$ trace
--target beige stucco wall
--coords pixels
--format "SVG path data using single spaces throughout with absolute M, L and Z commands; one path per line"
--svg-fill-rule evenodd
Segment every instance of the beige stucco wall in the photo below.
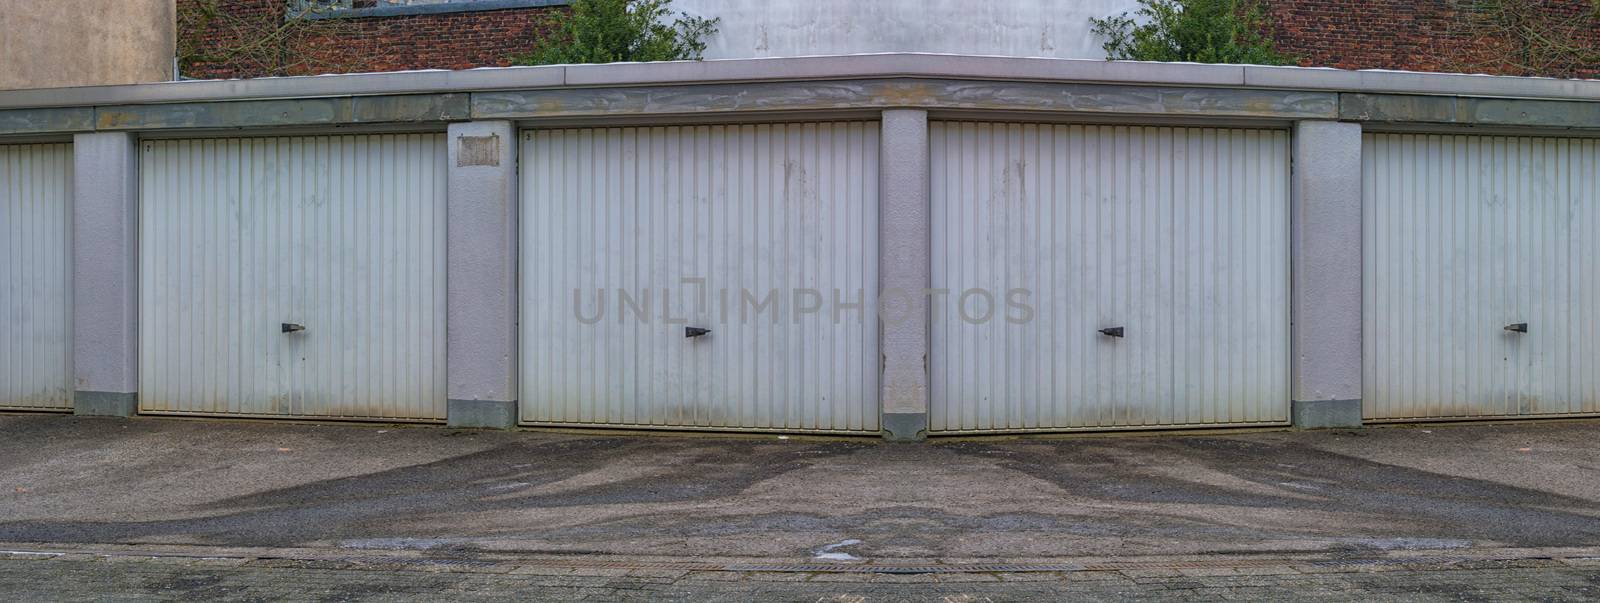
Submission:
M 0 90 L 11 89 L 151 82 L 171 80 L 175 38 L 175 0 L 0 0 Z

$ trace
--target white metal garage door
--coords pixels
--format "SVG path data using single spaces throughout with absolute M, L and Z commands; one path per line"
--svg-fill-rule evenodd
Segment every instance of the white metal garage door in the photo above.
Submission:
M 1369 134 L 1364 137 L 1364 257 L 1365 419 L 1372 420 L 1529 416 L 1600 413 L 1600 285 L 1600 140 L 1578 139 L 1407 134 Z
M 445 417 L 445 250 L 446 148 L 442 134 L 413 134 L 146 141 L 142 144 L 140 412 L 163 413 L 415 420 L 437 420 Z
M 810 123 L 802 124 L 542 130 L 522 134 L 522 419 L 529 423 L 719 429 L 870 432 L 879 430 L 876 307 L 878 126 L 874 123 Z M 686 337 L 688 327 L 711 329 L 709 335 Z
M 1282 423 L 1287 421 L 1289 358 L 1288 133 L 1262 130 L 938 122 L 931 125 L 933 286 L 950 294 L 933 304 L 930 428 L 936 432 L 1001 431 Z M 1027 302 L 1034 314 L 1006 305 L 1008 299 Z M 1100 332 L 1121 327 L 1121 338 Z
M 71 144 L 34 144 L 30 145 L 0 145 L 0 324 L 4 324 L 4 336 L 0 336 L 0 408 L 37 410 L 70 409 L 72 404 L 71 363 L 71 271 L 70 252 L 73 164 Z

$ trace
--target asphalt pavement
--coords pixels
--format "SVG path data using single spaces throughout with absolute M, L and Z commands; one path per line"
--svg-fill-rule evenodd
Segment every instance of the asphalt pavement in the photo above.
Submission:
M 1584 421 L 1370 428 L 1362 430 L 968 439 L 897 445 L 874 440 L 765 436 L 733 437 L 469 431 L 434 427 L 0 415 L 0 547 L 24 556 L 0 561 L 0 590 L 57 572 L 89 571 L 78 565 L 116 559 L 238 559 L 239 565 L 200 568 L 220 580 L 248 581 L 282 570 L 262 560 L 293 559 L 346 563 L 398 554 L 514 568 L 531 561 L 631 572 L 675 566 L 669 585 L 713 575 L 760 576 L 895 576 L 925 585 L 984 575 L 1047 576 L 1078 585 L 1094 565 L 1135 559 L 1163 571 L 1276 566 L 1284 586 L 1302 569 L 1408 558 L 1432 566 L 1389 568 L 1396 572 L 1443 572 L 1472 585 L 1456 562 L 1500 563 L 1500 586 L 1525 584 L 1556 600 L 1600 584 L 1588 559 L 1600 559 L 1600 423 Z M 933 573 L 837 572 L 830 567 L 944 567 Z M 622 590 L 616 597 L 668 598 L 662 592 Z M 710 592 L 738 598 L 756 591 L 718 588 Z M 354 572 L 362 568 L 316 566 L 305 571 Z M 1330 598 L 1367 592 L 1333 589 Z

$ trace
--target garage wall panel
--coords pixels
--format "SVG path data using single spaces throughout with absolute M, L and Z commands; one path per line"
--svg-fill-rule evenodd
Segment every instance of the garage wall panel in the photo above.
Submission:
M 141 213 L 141 412 L 161 413 L 437 420 L 445 417 L 445 148 L 442 134 L 411 134 L 145 141 L 142 146 Z M 282 323 L 305 325 L 304 332 L 283 333 Z
M 937 122 L 931 125 L 934 290 L 949 291 L 949 298 L 933 301 L 931 428 L 937 432 L 1011 431 L 1286 422 L 1288 383 L 1288 134 L 1281 131 L 1149 127 Z M 1007 293 L 1024 290 L 1035 316 L 1005 306 Z M 1101 335 L 1099 329 L 1125 327 L 1125 338 Z M 999 307 L 984 321 L 985 295 L 984 291 Z
M 0 145 L 0 324 L 4 324 L 4 335 L 0 337 L 0 408 L 32 410 L 63 410 L 72 408 L 71 345 L 71 236 L 73 157 L 71 144 L 34 144 L 26 145 Z
M 1600 412 L 1597 338 L 1600 334 L 1600 250 L 1591 236 L 1600 228 L 1600 193 L 1596 180 L 1600 167 L 1600 142 L 1589 139 L 1403 134 L 1366 134 L 1364 144 L 1364 305 L 1365 417 L 1369 420 L 1530 416 Z M 1505 330 L 1506 325 L 1528 323 L 1526 335 Z
M 878 125 L 858 122 L 719 126 L 537 130 L 522 134 L 522 420 L 529 423 L 790 431 L 874 432 L 879 429 L 876 305 Z M 710 327 L 709 336 L 685 338 L 685 326 Z M 816 292 L 822 304 L 815 314 L 795 311 L 818 301 L 803 290 Z

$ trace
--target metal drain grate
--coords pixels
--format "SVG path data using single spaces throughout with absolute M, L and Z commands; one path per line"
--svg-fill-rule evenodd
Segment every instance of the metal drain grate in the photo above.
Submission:
M 722 567 L 723 571 L 743 572 L 824 573 L 866 573 L 907 575 L 926 574 L 975 573 L 1025 573 L 1082 571 L 1082 566 L 1065 564 L 1051 565 L 991 564 L 952 565 L 914 565 L 904 566 L 864 564 L 858 565 L 811 564 L 730 564 Z
M 470 567 L 477 568 L 492 567 L 500 564 L 492 561 L 487 561 L 466 559 L 428 558 L 427 559 L 415 560 L 412 562 L 422 565 L 452 567 Z
M 1489 558 L 1485 559 L 1472 559 L 1464 557 L 1430 557 L 1426 558 L 1365 558 L 1322 560 L 1310 562 L 1310 565 L 1335 567 L 1344 566 L 1402 566 L 1425 565 L 1442 565 L 1457 564 L 1472 561 L 1492 563 L 1501 562 L 1502 560 Z
M 1226 559 L 1224 560 L 1187 561 L 1113 561 L 1081 564 L 1081 569 L 1085 571 L 1159 570 L 1198 569 L 1206 569 L 1220 567 L 1270 567 L 1302 563 L 1295 560 Z

